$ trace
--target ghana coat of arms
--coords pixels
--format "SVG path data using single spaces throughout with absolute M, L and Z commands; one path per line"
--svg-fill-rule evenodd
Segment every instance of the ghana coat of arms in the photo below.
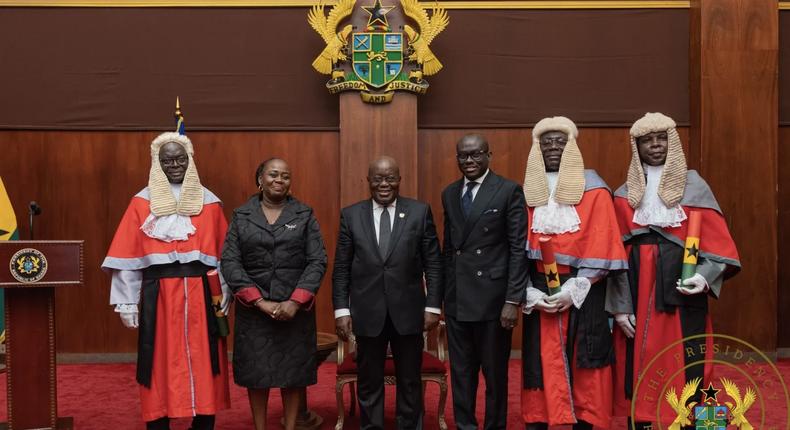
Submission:
M 386 103 L 392 101 L 393 93 L 397 90 L 423 94 L 427 91 L 428 82 L 423 78 L 440 72 L 442 64 L 430 49 L 431 42 L 449 24 L 449 18 L 445 10 L 437 6 L 433 7 L 431 13 L 416 0 L 400 0 L 404 21 L 396 30 L 387 15 L 398 7 L 394 5 L 384 6 L 381 0 L 374 0 L 373 4 L 360 7 L 368 21 L 361 32 L 350 23 L 340 27 L 340 23 L 353 14 L 357 0 L 338 0 L 326 16 L 322 0 L 309 11 L 308 21 L 327 45 L 312 63 L 316 71 L 332 76 L 326 85 L 330 93 L 334 94 L 346 91 L 360 91 L 363 101 L 371 103 Z M 406 23 L 405 17 L 411 18 L 416 28 Z
M 746 417 L 748 411 L 757 399 L 757 393 L 752 387 L 748 387 L 742 398 L 740 388 L 733 381 L 726 378 L 719 378 L 726 394 L 733 402 L 728 401 L 720 402 L 718 398 L 721 389 L 716 389 L 711 381 L 706 389 L 698 389 L 703 378 L 695 378 L 685 384 L 679 396 L 673 386 L 666 391 L 665 398 L 676 414 L 674 421 L 669 425 L 668 430 L 680 430 L 688 427 L 700 430 L 725 430 L 730 426 L 734 426 L 741 430 L 750 430 L 754 428 Z M 692 401 L 698 391 L 704 395 L 702 402 Z

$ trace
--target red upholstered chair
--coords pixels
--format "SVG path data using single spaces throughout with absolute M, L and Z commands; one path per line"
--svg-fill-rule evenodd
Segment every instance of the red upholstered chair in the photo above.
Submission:
M 441 321 L 435 330 L 437 338 L 437 355 L 428 352 L 429 344 L 426 332 L 425 349 L 422 360 L 421 375 L 424 393 L 427 382 L 434 382 L 439 386 L 440 394 L 438 408 L 438 425 L 441 430 L 447 430 L 447 425 L 445 419 L 445 410 L 447 395 L 446 341 L 445 322 Z M 343 386 L 348 384 L 350 389 L 350 406 L 349 415 L 354 416 L 356 407 L 356 391 L 357 371 L 353 341 L 349 342 L 338 341 L 337 352 L 337 359 L 338 365 L 336 379 L 336 389 L 338 416 L 335 430 L 342 430 L 344 426 L 345 412 L 343 398 Z M 385 364 L 385 385 L 395 385 L 396 381 L 393 358 L 387 358 Z

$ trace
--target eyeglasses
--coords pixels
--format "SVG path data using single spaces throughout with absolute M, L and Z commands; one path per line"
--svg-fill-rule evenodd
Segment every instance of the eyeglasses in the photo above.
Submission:
M 456 155 L 458 162 L 465 162 L 470 156 L 473 161 L 478 162 L 482 161 L 488 153 L 487 151 L 481 151 L 462 153 L 457 153 Z
M 188 161 L 188 156 L 178 156 L 180 157 L 168 158 L 160 158 L 160 162 L 163 166 L 172 167 L 177 165 L 179 166 L 183 166 L 187 165 Z
M 540 144 L 543 145 L 552 145 L 556 144 L 559 145 L 563 145 L 567 144 L 567 138 L 563 137 L 550 137 L 546 138 L 541 138 L 540 140 Z
M 384 177 L 380 176 L 374 176 L 369 178 L 370 182 L 374 185 L 378 185 L 384 182 L 386 182 L 390 184 L 398 183 L 400 181 L 400 177 L 394 176 L 388 176 Z

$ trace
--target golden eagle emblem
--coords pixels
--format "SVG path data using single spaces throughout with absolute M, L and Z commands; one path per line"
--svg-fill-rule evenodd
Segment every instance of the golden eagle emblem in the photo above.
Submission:
M 431 17 L 429 17 L 426 8 L 421 5 L 417 0 L 400 0 L 405 14 L 414 20 L 419 25 L 419 32 L 407 24 L 404 27 L 404 31 L 407 35 L 409 39 L 410 45 L 413 51 L 407 59 L 413 61 L 422 66 L 424 75 L 428 76 L 433 75 L 440 71 L 443 66 L 436 56 L 431 50 L 429 46 L 433 39 L 446 28 L 449 23 L 449 17 L 445 9 L 438 6 L 433 6 Z
M 17 270 L 22 273 L 27 275 L 32 274 L 36 272 L 40 269 L 40 258 L 33 256 L 24 256 L 17 259 Z
M 30 283 L 37 282 L 43 278 L 47 271 L 48 266 L 46 258 L 42 252 L 32 248 L 25 248 L 18 251 L 11 257 L 10 264 L 10 271 L 13 277 L 18 281 L 24 283 Z
M 725 378 L 720 378 L 721 381 L 727 395 L 731 397 L 735 402 L 735 406 L 730 402 L 724 402 L 729 409 L 732 416 L 731 425 L 735 425 L 742 430 L 752 430 L 753 427 L 746 418 L 745 414 L 754 403 L 757 397 L 756 392 L 750 387 L 748 387 L 745 396 L 741 399 L 741 394 L 739 389 L 735 383 Z
M 697 392 L 698 387 L 702 380 L 701 378 L 696 378 L 686 383 L 682 390 L 679 399 L 676 393 L 674 386 L 670 387 L 665 394 L 665 398 L 677 415 L 673 422 L 668 428 L 670 430 L 679 430 L 685 426 L 691 426 L 692 424 L 689 418 L 693 409 L 697 402 L 690 402 L 687 406 L 686 402 Z
M 331 9 L 328 16 L 324 16 L 324 4 L 323 0 L 313 7 L 308 14 L 308 21 L 311 26 L 323 39 L 326 44 L 324 49 L 313 62 L 312 65 L 319 73 L 326 74 L 331 74 L 335 63 L 347 60 L 347 56 L 343 51 L 347 44 L 348 37 L 352 30 L 352 25 L 347 25 L 339 32 L 337 32 L 337 27 L 340 22 L 351 14 L 355 4 L 355 0 L 339 0 Z

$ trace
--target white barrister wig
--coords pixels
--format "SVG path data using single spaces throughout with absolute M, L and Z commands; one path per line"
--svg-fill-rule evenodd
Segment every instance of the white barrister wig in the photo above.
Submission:
M 150 193 L 150 207 L 152 214 L 158 217 L 174 214 L 189 216 L 197 215 L 201 212 L 203 205 L 203 191 L 193 157 L 194 153 L 193 145 L 188 137 L 175 132 L 165 132 L 155 138 L 151 144 L 151 153 L 152 161 L 148 185 Z M 189 160 L 189 164 L 183 181 L 179 201 L 175 199 L 168 180 L 160 165 L 159 154 L 161 147 L 169 143 L 177 143 L 185 149 Z
M 523 188 L 528 206 L 535 207 L 547 205 L 550 194 L 542 153 L 540 149 L 540 136 L 547 132 L 558 131 L 567 135 L 567 143 L 562 154 L 559 170 L 559 178 L 554 195 L 554 199 L 558 204 L 575 205 L 581 201 L 585 189 L 584 162 L 576 141 L 578 134 L 578 130 L 575 124 L 570 119 L 560 116 L 541 119 L 532 130 L 532 144 L 527 163 Z
M 680 138 L 677 132 L 675 120 L 661 113 L 646 113 L 643 117 L 636 121 L 630 129 L 630 140 L 632 155 L 627 177 L 627 185 L 629 205 L 633 208 L 637 208 L 642 200 L 646 187 L 645 173 L 638 152 L 636 142 L 639 137 L 656 132 L 666 132 L 668 136 L 668 149 L 667 156 L 659 184 L 658 194 L 663 203 L 668 207 L 673 207 L 679 203 L 683 196 L 685 189 L 687 174 L 687 165 Z

